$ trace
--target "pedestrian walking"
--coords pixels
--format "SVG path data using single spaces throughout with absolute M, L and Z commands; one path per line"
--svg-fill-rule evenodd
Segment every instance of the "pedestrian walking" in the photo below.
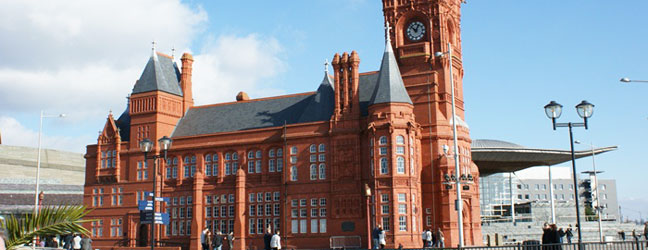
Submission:
M 384 249 L 386 244 L 386 241 L 385 236 L 386 238 L 385 232 L 382 228 L 381 226 L 377 227 L 379 228 L 378 242 L 380 247 L 380 249 Z
M 233 237 L 233 232 L 231 232 L 225 236 L 227 241 L 228 241 L 229 250 L 233 250 L 233 243 L 235 239 L 234 235 Z
M 270 244 L 271 249 L 274 250 L 280 250 L 281 248 L 280 230 L 276 230 L 276 233 L 272 236 Z
M 432 247 L 436 237 L 433 235 L 432 230 L 431 228 L 428 228 L 426 234 L 426 243 L 427 247 Z
M 209 232 L 209 228 L 207 227 L 206 227 L 202 230 L 200 239 L 201 241 L 202 249 L 204 250 L 208 250 L 209 248 L 209 244 L 207 244 L 207 236 Z
M 639 237 L 636 232 L 636 229 L 633 229 L 632 233 L 633 239 L 634 241 L 638 241 L 639 239 Z
M 84 250 L 92 250 L 92 245 L 91 247 L 92 240 L 86 235 L 85 234 L 81 241 L 81 249 Z
M 571 223 L 565 232 L 568 243 L 572 243 L 573 233 Z
M 437 231 L 436 235 L 437 237 L 437 246 L 435 247 L 441 248 L 445 248 L 444 239 L 444 235 L 440 228 L 438 228 Z
M 563 239 L 566 234 L 564 230 L 562 229 L 564 228 L 559 228 L 558 233 L 559 239 L 559 243 L 563 244 L 561 243 L 563 243 Z
M 211 231 L 208 231 L 206 235 L 205 236 L 205 243 L 207 247 L 208 248 L 204 250 L 212 250 L 214 249 L 213 242 L 213 235 Z
M 428 239 L 427 232 L 429 231 L 428 229 L 424 229 L 423 233 L 422 231 L 422 236 L 423 248 L 429 247 L 428 246 Z
M 380 225 L 378 225 L 372 230 L 371 234 L 372 238 L 372 249 L 378 249 L 379 245 L 379 239 L 380 229 Z
M 624 241 L 625 241 L 626 236 L 624 231 L 622 230 L 620 231 L 618 232 L 620 233 L 618 233 L 621 240 Z
M 81 248 L 81 242 L 82 238 L 77 234 L 76 235 L 73 239 L 73 249 L 76 250 L 80 250 Z
M 213 250 L 221 250 L 222 248 L 223 242 L 223 238 L 224 238 L 219 229 L 217 229 L 215 233 L 214 232 L 211 244 L 212 243 Z M 230 244 L 230 248 L 231 250 L 231 246 Z
M 266 230 L 266 234 L 265 232 L 263 239 L 264 239 L 264 249 L 267 250 L 271 250 L 270 243 L 273 236 L 273 233 L 272 235 L 271 230 L 269 226 Z

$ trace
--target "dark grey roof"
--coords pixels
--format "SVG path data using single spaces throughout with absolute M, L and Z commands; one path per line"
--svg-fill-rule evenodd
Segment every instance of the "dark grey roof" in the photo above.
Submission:
M 179 84 L 180 78 L 180 72 L 177 66 L 170 57 L 162 54 L 158 55 L 155 51 L 150 58 L 139 80 L 138 80 L 133 88 L 132 94 L 148 92 L 157 90 L 180 96 L 184 95 L 183 94 Z
M 311 96 L 309 103 L 302 114 L 299 119 L 300 122 L 309 122 L 314 121 L 329 120 L 334 110 L 334 93 L 333 84 L 327 72 L 324 77 L 315 95 Z
M 127 105 L 126 109 L 115 122 L 116 125 L 119 130 L 119 133 L 122 141 L 129 141 L 130 135 L 130 123 L 131 119 L 128 110 L 129 112 L 129 106 Z
M 292 124 L 316 121 L 326 121 L 330 119 L 331 113 L 318 112 L 304 116 L 304 111 L 312 104 L 313 100 L 317 93 L 312 94 L 301 94 L 275 98 L 271 98 L 260 100 L 244 101 L 210 106 L 196 107 L 189 109 L 185 116 L 179 121 L 171 137 L 189 136 L 222 132 L 246 130 L 259 128 L 283 126 L 284 121 L 288 124 Z M 328 104 L 333 105 L 332 98 Z M 327 103 L 322 101 L 321 106 Z
M 387 40 L 385 51 L 383 56 L 378 78 L 376 87 L 370 100 L 369 105 L 381 103 L 406 103 L 413 104 L 405 88 L 398 65 L 393 52 L 390 41 Z

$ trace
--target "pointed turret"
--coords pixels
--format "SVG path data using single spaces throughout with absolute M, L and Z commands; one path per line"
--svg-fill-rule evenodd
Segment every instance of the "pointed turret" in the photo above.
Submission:
M 161 91 L 179 96 L 183 96 L 183 93 L 180 87 L 180 72 L 177 66 L 173 61 L 172 57 L 155 51 L 154 49 L 150 58 L 146 66 L 139 79 L 133 88 L 132 94 L 156 91 Z
M 384 103 L 406 103 L 413 104 L 405 88 L 400 72 L 391 44 L 389 33 L 390 28 L 387 24 L 386 31 L 386 43 L 378 78 L 375 90 L 369 103 L 369 105 Z

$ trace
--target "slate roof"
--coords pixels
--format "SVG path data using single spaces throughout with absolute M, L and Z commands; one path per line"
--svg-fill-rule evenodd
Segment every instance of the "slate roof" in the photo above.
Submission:
M 376 86 L 370 101 L 368 105 L 383 103 L 406 103 L 413 104 L 405 88 L 396 59 L 391 46 L 391 42 L 387 39 L 377 82 Z
M 119 130 L 119 133 L 122 141 L 129 141 L 130 137 L 130 123 L 131 119 L 128 110 L 129 112 L 129 107 L 128 104 L 125 110 L 115 122 L 116 125 Z
M 180 78 L 180 71 L 175 62 L 173 62 L 172 58 L 160 53 L 154 52 L 151 56 L 139 80 L 138 79 L 133 89 L 132 94 L 154 91 L 158 90 L 172 94 L 182 96 L 183 94 L 179 84 Z

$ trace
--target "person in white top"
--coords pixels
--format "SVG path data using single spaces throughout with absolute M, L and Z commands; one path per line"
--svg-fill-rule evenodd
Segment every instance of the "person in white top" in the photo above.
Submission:
M 427 247 L 428 245 L 427 246 L 428 237 L 427 239 L 428 235 L 428 231 L 426 228 L 422 233 L 423 248 Z
M 82 238 L 77 234 L 73 239 L 73 249 L 77 250 L 81 249 L 81 243 L 80 245 Z
M 206 226 L 203 231 L 201 233 L 201 244 L 203 248 L 203 250 L 208 250 L 209 248 L 208 244 L 206 244 L 206 240 L 205 238 L 208 233 L 209 233 L 209 230 Z
M 378 236 L 378 240 L 380 247 L 380 249 L 384 249 L 386 244 L 385 233 L 385 232 L 379 224 L 379 228 L 380 230 Z
M 281 249 L 281 245 L 280 240 L 281 240 L 279 234 L 280 236 L 280 231 L 278 230 L 276 230 L 276 232 L 272 237 L 270 243 L 270 245 L 271 249 L 275 250 L 279 250 Z
M 432 247 L 432 243 L 434 238 L 432 235 L 432 233 L 431 229 L 427 229 L 426 232 L 426 242 L 427 240 L 426 245 L 428 247 Z

